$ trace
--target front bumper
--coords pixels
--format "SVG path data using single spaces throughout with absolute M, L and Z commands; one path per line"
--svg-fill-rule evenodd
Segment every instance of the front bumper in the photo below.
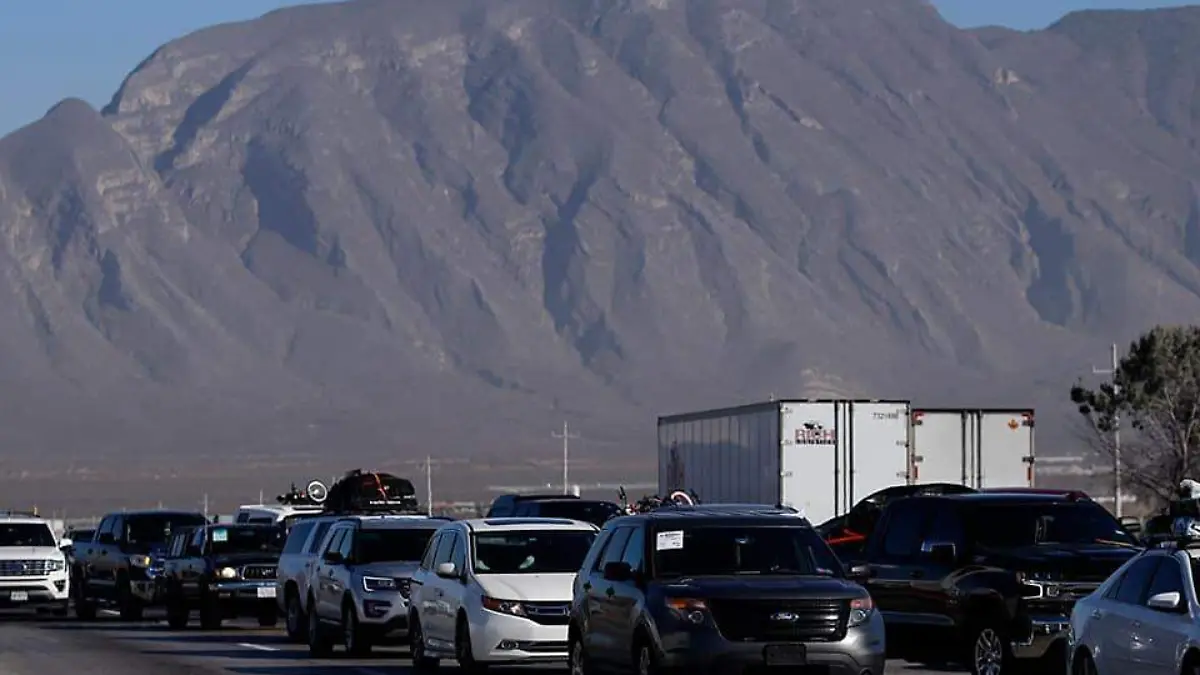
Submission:
M 681 629 L 661 636 L 662 666 L 666 671 L 692 674 L 736 672 L 767 667 L 766 649 L 770 646 L 802 646 L 804 654 L 802 662 L 789 665 L 799 673 L 809 668 L 833 675 L 883 675 L 886 661 L 886 643 L 884 621 L 877 611 L 867 623 L 848 630 L 844 638 L 835 642 L 821 642 L 815 641 L 799 643 L 736 642 L 728 641 L 712 626 L 702 629 Z
M 357 601 L 360 627 L 370 635 L 371 641 L 378 644 L 401 643 L 407 639 L 408 631 L 409 600 L 399 592 L 389 592 L 374 591 L 359 594 Z
M 70 591 L 69 576 L 64 572 L 50 577 L 32 578 L 0 578 L 0 609 L 8 610 L 19 609 L 48 610 L 61 610 L 67 607 Z
M 1028 616 L 1019 621 L 1015 631 L 1011 646 L 1013 657 L 1019 659 L 1042 659 L 1059 647 L 1066 649 L 1069 626 L 1069 617 L 1057 614 L 1043 614 Z
M 471 619 L 471 643 L 476 661 L 534 663 L 566 661 L 568 655 L 567 647 L 568 629 L 564 615 L 562 625 L 539 624 L 529 619 L 481 609 Z
M 221 606 L 227 616 L 255 616 L 268 611 L 272 613 L 277 612 L 276 601 L 277 591 L 275 581 L 271 579 L 250 581 L 243 580 L 229 581 L 219 581 L 210 585 L 209 590 Z

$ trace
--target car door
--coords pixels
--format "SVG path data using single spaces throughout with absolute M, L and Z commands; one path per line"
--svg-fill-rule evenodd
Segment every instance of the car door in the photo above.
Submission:
M 316 568 L 328 538 L 329 531 L 335 521 L 325 520 L 318 523 L 305 546 L 304 553 L 305 560 L 302 571 L 297 578 L 298 593 L 303 603 L 307 603 L 310 592 L 310 585 L 316 574 Z M 305 606 L 305 611 L 310 611 L 309 607 Z
M 590 612 L 589 627 L 590 647 L 589 656 L 603 663 L 616 664 L 626 663 L 629 650 L 626 643 L 620 641 L 621 628 L 618 619 L 619 613 L 616 602 L 616 583 L 603 578 L 603 570 L 608 563 L 621 561 L 627 544 L 634 528 L 628 526 L 621 526 L 614 531 L 601 555 L 597 559 L 596 567 L 590 577 L 590 587 L 587 591 Z
M 425 634 L 434 646 L 444 646 L 453 645 L 454 635 L 454 615 L 450 613 L 447 597 L 447 587 L 454 581 L 437 576 L 436 569 L 443 563 L 450 562 L 451 554 L 455 542 L 461 535 L 458 531 L 450 530 L 443 532 L 433 559 L 431 569 L 426 579 L 423 591 L 426 605 L 423 616 Z
M 454 532 L 448 562 L 453 564 L 461 577 L 454 579 L 446 579 L 443 586 L 444 592 L 444 604 L 446 627 L 452 637 L 456 628 L 459 609 L 463 607 L 466 602 L 466 594 L 472 591 L 467 582 L 471 577 L 467 553 L 468 541 L 464 532 Z M 474 592 L 478 592 L 477 585 Z
M 1186 577 L 1181 562 L 1173 556 L 1161 556 L 1161 561 L 1150 582 L 1139 605 L 1138 617 L 1134 620 L 1130 643 L 1131 673 L 1145 675 L 1177 672 L 1177 655 L 1182 651 L 1180 647 L 1187 644 L 1191 630 L 1194 625 L 1184 581 Z M 1151 597 L 1162 593 L 1179 593 L 1182 605 L 1178 611 L 1152 608 L 1146 604 Z
M 348 527 L 335 527 L 331 531 L 326 543 L 320 550 L 315 562 L 314 573 L 310 581 L 310 588 L 314 601 L 313 611 L 321 619 L 332 619 L 340 607 L 330 608 L 331 589 L 334 571 L 331 565 L 324 560 L 324 556 L 329 552 L 338 551 L 345 537 Z
M 192 598 L 198 597 L 200 593 L 200 583 L 206 571 L 206 561 L 204 557 L 206 540 L 208 531 L 206 527 L 198 527 L 187 536 L 181 554 L 181 559 L 177 562 L 178 576 L 181 591 L 185 597 Z
M 962 612 L 953 575 L 960 566 L 959 561 L 964 559 L 969 545 L 962 513 L 951 504 L 934 500 L 923 500 L 920 504 L 925 525 L 918 557 L 909 574 L 911 579 L 907 597 L 900 605 L 910 609 L 909 625 L 936 633 L 925 634 L 924 639 L 949 641 L 954 638 L 953 631 L 955 625 L 966 625 L 969 618 Z M 955 555 L 941 556 L 951 546 Z
M 902 643 L 914 638 L 916 634 L 929 624 L 919 613 L 919 605 L 914 602 L 913 580 L 922 573 L 918 558 L 926 512 L 921 499 L 905 498 L 891 503 L 886 509 L 878 531 L 868 544 L 868 571 L 867 588 L 885 620 L 889 634 L 889 642 L 894 639 Z
M 107 516 L 101 521 L 93 538 L 82 550 L 82 570 L 88 583 L 91 594 L 104 594 L 108 592 L 103 583 L 100 561 L 102 558 L 101 553 L 104 549 L 104 541 L 111 541 L 112 535 L 112 527 L 116 516 Z
M 416 612 L 423 625 L 426 621 L 426 614 L 429 610 L 428 606 L 428 600 L 432 595 L 433 588 L 430 579 L 433 574 L 433 563 L 438 547 L 443 536 L 442 532 L 436 532 L 430 539 L 420 562 L 412 577 L 410 596 L 410 608 Z
M 1098 669 L 1102 672 L 1115 672 L 1132 673 L 1133 667 L 1132 644 L 1135 638 L 1134 633 L 1142 626 L 1142 610 L 1141 605 L 1150 582 L 1162 559 L 1161 555 L 1145 555 L 1128 567 L 1117 584 L 1113 585 L 1089 619 L 1089 630 L 1094 632 L 1092 642 L 1098 648 L 1096 654 Z
M 605 619 L 612 627 L 612 634 L 616 645 L 632 645 L 644 602 L 643 597 L 646 549 L 646 529 L 644 522 L 629 528 L 620 528 L 630 531 L 619 560 L 627 564 L 633 572 L 633 578 L 627 581 L 611 583 L 615 593 L 608 597 Z M 613 658 L 624 667 L 632 667 L 632 649 L 617 649 Z
M 120 515 L 113 515 L 110 519 L 108 528 L 100 539 L 95 558 L 94 578 L 97 582 L 97 592 L 106 597 L 116 597 L 116 574 L 120 559 L 121 546 L 123 541 L 125 518 Z

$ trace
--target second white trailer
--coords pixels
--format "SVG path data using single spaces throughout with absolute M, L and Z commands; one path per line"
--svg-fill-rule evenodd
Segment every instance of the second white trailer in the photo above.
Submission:
M 947 482 L 957 483 L 977 489 L 1003 487 L 1033 487 L 1035 478 L 1034 411 L 1030 409 L 952 409 L 918 409 L 913 411 L 912 458 L 911 480 L 915 483 Z
M 662 495 L 676 489 L 694 490 L 706 503 L 777 503 L 801 509 L 814 524 L 845 513 L 859 500 L 880 489 L 909 482 L 910 408 L 909 401 L 857 400 L 796 400 L 779 401 L 658 418 L 659 490 Z

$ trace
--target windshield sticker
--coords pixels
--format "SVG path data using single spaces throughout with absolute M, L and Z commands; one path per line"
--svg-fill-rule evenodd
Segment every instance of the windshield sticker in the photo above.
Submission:
M 683 535 L 683 531 L 667 531 L 657 533 L 656 540 L 656 551 L 679 550 L 684 549 Z
M 226 542 L 228 539 L 228 531 L 223 528 L 219 528 L 212 531 L 212 542 Z

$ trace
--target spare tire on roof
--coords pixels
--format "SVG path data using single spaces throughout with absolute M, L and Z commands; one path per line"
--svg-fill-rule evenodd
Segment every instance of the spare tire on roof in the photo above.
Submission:
M 406 511 L 417 509 L 418 503 L 414 486 L 410 480 L 388 473 L 353 470 L 328 488 L 328 493 L 323 505 L 327 510 L 335 512 Z

